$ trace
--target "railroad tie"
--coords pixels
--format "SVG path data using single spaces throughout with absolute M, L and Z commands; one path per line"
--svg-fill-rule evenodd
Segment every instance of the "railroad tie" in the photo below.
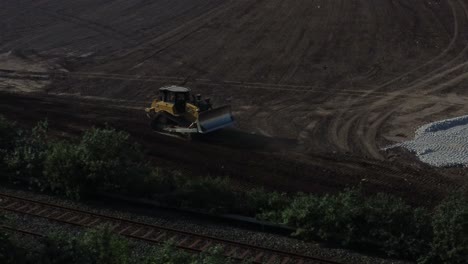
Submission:
M 27 213 L 29 213 L 27 214 L 31 213 L 38 208 L 40 208 L 40 206 L 36 205 L 35 205 L 26 211 L 24 212 Z
M 162 240 L 160 239 L 162 238 L 167 235 L 166 234 L 164 231 L 161 231 L 159 235 L 153 240 L 158 241 Z
M 176 234 L 172 236 L 168 239 L 167 240 L 167 241 L 172 242 L 178 241 L 177 240 L 178 237 L 180 237 Z
M 85 217 L 81 219 L 81 220 L 77 222 L 77 224 L 86 226 L 88 226 L 84 223 L 90 219 L 90 217 L 89 216 L 85 216 Z
M 246 257 L 250 252 L 249 248 L 248 250 L 247 248 L 239 257 L 239 258 L 243 259 L 247 258 Z
M 63 213 L 58 217 L 54 219 L 59 220 L 61 219 L 67 215 L 71 213 L 69 212 L 65 212 Z
M 48 215 L 44 216 L 51 219 L 52 219 L 56 218 L 54 217 L 60 214 L 61 212 L 57 210 L 51 210 Z
M 277 256 L 276 255 L 272 255 L 268 261 L 265 263 L 270 264 L 272 264 L 276 262 L 277 258 Z
M 19 203 L 17 201 L 13 201 L 15 202 L 11 203 L 8 205 L 2 208 L 7 209 L 11 209 L 9 208 L 13 207 Z
M 143 228 L 139 227 L 131 233 L 130 232 L 130 236 L 135 236 L 140 230 L 141 232 L 141 229 Z
M 118 234 L 122 234 L 131 228 L 131 227 L 129 224 L 128 226 L 118 232 Z
M 207 243 L 200 249 L 203 251 L 207 250 L 212 244 L 212 242 L 211 241 L 207 241 Z
M 198 239 L 196 241 L 189 246 L 189 248 L 196 248 L 196 247 L 201 241 L 202 240 Z
M 185 238 L 181 240 L 178 244 L 178 246 L 181 246 L 190 239 L 188 237 L 187 238 L 186 236 Z
M 28 207 L 28 204 L 23 204 L 22 206 L 16 209 L 13 210 L 17 211 L 22 211 L 23 209 Z
M 235 253 L 236 253 L 238 249 L 237 247 L 233 247 L 226 255 L 226 256 L 231 257 L 235 257 Z
M 78 220 L 79 218 L 80 220 L 80 215 L 76 215 L 74 216 L 69 219 L 68 218 L 68 222 L 75 223 L 74 221 Z
M 99 218 L 95 218 L 94 220 L 87 224 L 87 226 L 91 227 L 92 226 L 101 220 Z
M 145 233 L 142 237 L 142 238 L 146 238 L 145 239 L 154 233 L 155 230 L 153 229 L 151 229 Z
M 264 253 L 265 252 L 258 252 L 260 253 L 256 254 L 254 261 L 255 262 L 259 263 L 263 259 Z
M 49 210 L 49 208 L 45 208 L 40 211 L 36 213 L 36 214 L 40 216 L 45 212 Z
M 285 257 L 281 263 L 281 264 L 285 264 L 289 262 L 290 260 L 290 258 L 289 257 Z
M 117 231 L 122 224 L 123 223 L 118 222 L 114 222 L 110 221 L 108 222 L 106 222 L 105 225 L 107 225 L 110 231 L 120 233 L 118 232 Z

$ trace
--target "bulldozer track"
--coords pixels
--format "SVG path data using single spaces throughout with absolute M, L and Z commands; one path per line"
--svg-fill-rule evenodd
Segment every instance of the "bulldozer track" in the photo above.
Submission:
M 112 232 L 130 238 L 158 244 L 163 243 L 170 242 L 174 243 L 174 246 L 180 249 L 196 253 L 202 253 L 215 246 L 222 247 L 226 257 L 242 261 L 252 259 L 254 263 L 299 263 L 303 264 L 310 263 L 331 263 L 338 264 L 339 262 L 282 251 L 253 245 L 245 244 L 234 241 L 223 239 L 165 227 L 157 225 L 148 224 L 131 220 L 104 215 L 48 203 L 0 193 L 0 205 L 2 210 L 10 212 L 43 218 L 53 221 L 88 228 L 104 225 L 108 226 Z M 24 231 L 20 231 L 35 235 L 40 235 Z M 12 231 L 18 231 L 17 228 Z

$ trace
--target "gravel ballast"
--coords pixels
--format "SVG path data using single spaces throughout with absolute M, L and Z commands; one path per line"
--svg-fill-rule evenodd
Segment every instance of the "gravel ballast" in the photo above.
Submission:
M 362 255 L 348 250 L 322 247 L 317 243 L 304 242 L 293 238 L 265 233 L 241 229 L 224 224 L 217 223 L 204 219 L 198 219 L 179 213 L 175 213 L 157 209 L 151 210 L 126 207 L 115 205 L 101 204 L 97 202 L 86 204 L 68 200 L 57 197 L 25 191 L 0 187 L 0 192 L 64 206 L 125 219 L 182 230 L 235 241 L 269 248 L 302 254 L 327 259 L 331 259 L 345 263 L 380 263 L 384 264 L 397 263 L 409 263 L 403 261 L 384 259 Z M 62 224 L 44 219 L 22 215 L 18 215 L 15 220 L 20 228 L 27 230 L 34 230 L 38 232 L 46 234 L 59 231 L 70 232 L 81 232 L 80 228 L 66 224 Z

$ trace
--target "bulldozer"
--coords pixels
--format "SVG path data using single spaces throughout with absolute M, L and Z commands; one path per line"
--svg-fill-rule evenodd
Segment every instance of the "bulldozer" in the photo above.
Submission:
M 209 97 L 203 100 L 200 94 L 193 96 L 189 88 L 177 86 L 166 86 L 159 89 L 159 98 L 154 100 L 149 108 L 144 109 L 150 121 L 150 126 L 156 132 L 170 136 L 174 136 L 184 138 L 190 138 L 194 134 L 206 134 L 223 128 L 231 125 L 235 122 L 232 115 L 230 106 L 225 106 L 217 108 L 213 108 Z

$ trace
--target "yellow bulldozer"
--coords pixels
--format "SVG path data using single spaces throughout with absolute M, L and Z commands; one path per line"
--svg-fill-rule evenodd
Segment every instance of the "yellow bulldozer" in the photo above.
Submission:
M 197 94 L 196 96 L 191 95 L 191 91 L 189 88 L 177 86 L 167 86 L 159 89 L 159 98 L 154 100 L 149 108 L 144 109 L 150 119 L 150 125 L 153 130 L 159 133 L 171 136 L 188 137 L 193 134 L 198 133 L 205 134 L 231 125 L 235 122 L 232 115 L 230 106 L 225 106 L 217 108 L 213 108 L 209 98 L 202 100 L 201 95 Z

